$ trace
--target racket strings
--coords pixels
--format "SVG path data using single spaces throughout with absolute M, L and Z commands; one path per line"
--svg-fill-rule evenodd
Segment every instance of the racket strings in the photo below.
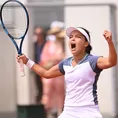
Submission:
M 2 18 L 5 26 L 10 35 L 15 39 L 20 39 L 24 34 L 26 30 L 27 26 L 27 18 L 26 13 L 24 9 L 21 5 L 16 2 L 9 2 L 5 4 L 2 10 Z

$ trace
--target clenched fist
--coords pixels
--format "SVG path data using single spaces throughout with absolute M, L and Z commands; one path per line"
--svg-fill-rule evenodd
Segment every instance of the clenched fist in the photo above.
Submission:
M 112 42 L 112 33 L 110 31 L 106 30 L 105 30 L 103 34 L 104 37 L 108 43 Z
M 18 56 L 16 57 L 18 62 L 20 62 L 21 58 L 23 62 L 25 64 L 26 64 L 28 60 L 28 58 L 24 55 L 20 55 L 22 56 Z

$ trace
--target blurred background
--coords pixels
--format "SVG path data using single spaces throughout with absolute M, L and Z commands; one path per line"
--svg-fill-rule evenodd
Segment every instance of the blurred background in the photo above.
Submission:
M 27 55 L 31 59 L 40 64 L 45 68 L 49 68 L 56 64 L 65 58 L 71 56 L 70 52 L 68 48 L 68 41 L 64 31 L 67 27 L 72 26 L 76 27 L 80 26 L 84 27 L 89 30 L 91 37 L 91 43 L 93 48 L 92 53 L 97 55 L 104 56 L 108 55 L 108 49 L 107 44 L 102 35 L 105 29 L 112 31 L 113 39 L 117 51 L 118 49 L 118 30 L 117 32 L 118 24 L 118 1 L 116 0 L 68 0 L 20 0 L 23 4 L 27 6 L 30 18 L 30 23 L 29 30 L 23 44 L 23 53 Z M 19 66 L 16 61 L 16 51 L 12 43 L 9 38 L 4 32 L 0 25 L 0 118 L 56 118 L 61 112 L 63 107 L 64 95 L 64 84 L 63 77 L 56 78 L 54 83 L 52 80 L 46 80 L 36 75 L 36 74 L 26 67 L 25 66 L 26 76 L 21 79 L 19 72 Z M 98 94 L 99 104 L 100 110 L 104 117 L 105 118 L 118 118 L 118 74 L 117 66 L 113 67 L 115 68 L 104 70 L 100 75 L 98 83 Z M 14 16 L 8 19 L 8 24 L 10 24 L 18 16 Z M 4 0 L 0 0 L 0 6 L 6 1 Z

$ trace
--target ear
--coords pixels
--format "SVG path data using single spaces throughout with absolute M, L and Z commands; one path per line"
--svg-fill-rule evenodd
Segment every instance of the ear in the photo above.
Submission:
M 84 46 L 87 47 L 89 45 L 88 41 L 86 41 Z

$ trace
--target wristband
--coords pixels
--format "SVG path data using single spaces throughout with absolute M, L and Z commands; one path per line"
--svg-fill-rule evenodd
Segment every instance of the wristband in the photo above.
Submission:
M 35 62 L 29 59 L 28 58 L 28 62 L 27 60 L 26 66 L 30 68 L 31 70 L 32 66 L 36 63 Z

